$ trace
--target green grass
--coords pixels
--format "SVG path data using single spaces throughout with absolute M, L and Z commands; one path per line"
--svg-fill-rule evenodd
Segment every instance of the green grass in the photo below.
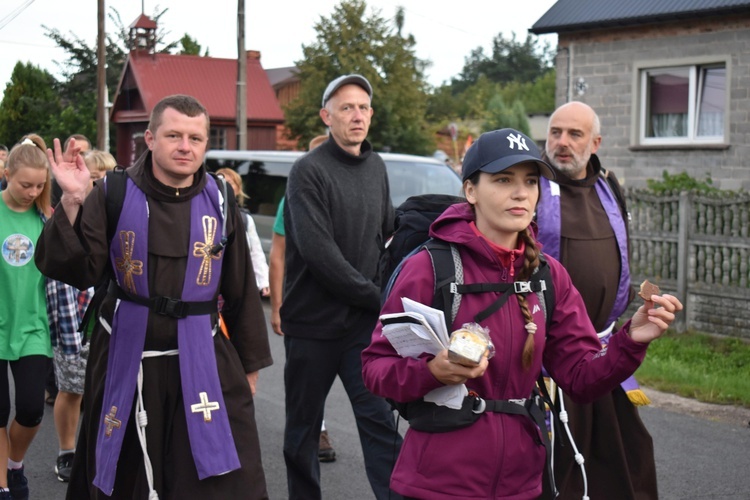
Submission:
M 712 336 L 700 333 L 689 333 L 677 334 L 669 331 L 669 334 L 653 342 L 649 347 L 646 359 L 636 373 L 636 378 L 640 384 L 657 390 L 712 403 L 739 405 L 750 408 L 750 344 L 740 339 Z

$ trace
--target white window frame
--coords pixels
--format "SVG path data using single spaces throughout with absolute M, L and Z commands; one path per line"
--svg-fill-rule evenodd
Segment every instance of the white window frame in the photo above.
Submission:
M 729 56 L 708 56 L 710 57 L 635 62 L 634 67 L 634 87 L 636 97 L 633 101 L 633 136 L 635 144 L 646 146 L 694 146 L 724 144 L 728 143 L 729 132 L 730 96 L 730 84 L 731 80 Z M 689 76 L 688 131 L 687 137 L 647 137 L 646 132 L 648 128 L 648 75 L 662 70 L 686 69 Z M 723 134 L 719 136 L 697 136 L 697 108 L 696 95 L 701 95 L 699 70 L 710 66 L 717 67 L 723 66 L 726 72 L 726 79 Z

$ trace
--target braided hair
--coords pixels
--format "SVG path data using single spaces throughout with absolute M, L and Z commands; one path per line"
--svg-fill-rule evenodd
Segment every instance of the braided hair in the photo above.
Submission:
M 539 256 L 541 252 L 535 240 L 532 236 L 529 227 L 518 233 L 520 238 L 525 244 L 524 266 L 518 276 L 519 280 L 525 281 L 529 279 L 534 271 L 540 264 Z M 529 309 L 528 302 L 524 294 L 517 294 L 517 299 L 524 317 L 528 334 L 522 352 L 522 366 L 526 371 L 530 368 L 534 353 L 534 335 L 536 331 L 536 327 Z

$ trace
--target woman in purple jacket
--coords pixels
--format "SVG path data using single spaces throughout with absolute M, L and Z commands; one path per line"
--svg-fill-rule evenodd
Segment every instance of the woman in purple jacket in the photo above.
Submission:
M 637 369 L 645 356 L 648 343 L 663 334 L 682 308 L 680 301 L 671 295 L 652 295 L 602 350 L 582 300 L 563 266 L 547 255 L 556 300 L 548 332 L 543 306 L 536 293 L 512 294 L 502 307 L 479 324 L 488 330 L 496 353 L 491 359 L 483 358 L 477 367 L 469 367 L 449 361 L 447 350 L 417 358 L 401 358 L 382 334 L 382 324 L 378 322 L 369 347 L 362 353 L 365 385 L 374 393 L 403 403 L 418 400 L 432 390 L 447 385 L 462 384 L 485 400 L 516 400 L 529 397 L 543 363 L 550 374 L 570 396 L 582 402 L 591 401 L 608 392 Z M 431 237 L 447 241 L 459 249 L 466 284 L 526 281 L 539 264 L 540 249 L 530 225 L 539 196 L 539 175 L 555 178 L 533 141 L 521 133 L 509 128 L 483 134 L 467 153 L 463 165 L 464 190 L 467 202 L 451 206 L 431 225 Z M 526 416 L 492 411 L 482 413 L 472 425 L 447 432 L 433 433 L 408 429 L 391 481 L 391 489 L 407 497 L 437 499 L 535 499 L 541 494 L 545 452 L 539 428 Z M 422 250 L 406 262 L 383 308 L 382 314 L 403 312 L 402 296 L 427 305 L 433 302 L 434 280 L 430 256 Z M 497 300 L 498 292 L 464 294 L 452 327 L 455 331 Z

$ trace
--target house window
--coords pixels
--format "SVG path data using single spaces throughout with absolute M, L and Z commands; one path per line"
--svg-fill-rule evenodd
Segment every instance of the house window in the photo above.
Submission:
M 210 134 L 209 149 L 227 150 L 226 128 L 210 127 Z
M 640 142 L 647 145 L 696 144 L 721 143 L 725 141 L 725 118 L 727 103 L 727 72 L 725 63 L 715 64 L 682 66 L 642 69 L 640 76 L 641 111 L 640 116 Z

